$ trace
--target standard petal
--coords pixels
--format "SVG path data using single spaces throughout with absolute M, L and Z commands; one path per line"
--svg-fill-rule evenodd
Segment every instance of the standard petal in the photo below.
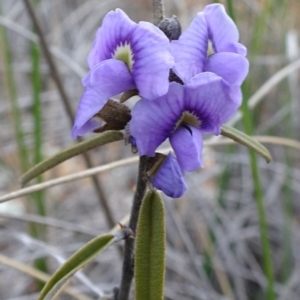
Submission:
M 158 189 L 163 191 L 166 195 L 173 198 L 177 198 L 182 196 L 185 192 L 187 188 L 184 180 L 182 174 L 180 167 L 175 157 L 169 153 L 165 160 L 159 169 L 156 174 L 151 180 L 152 184 Z
M 80 101 L 75 119 L 72 135 L 74 137 L 81 135 L 83 126 L 90 127 L 86 123 L 97 113 L 101 110 L 108 100 L 111 97 L 120 93 L 135 88 L 132 77 L 125 64 L 121 61 L 111 59 L 103 62 L 96 66 L 90 73 L 89 78 L 89 82 L 84 82 L 87 84 L 87 88 Z
M 78 106 L 76 115 L 72 132 L 72 138 L 75 139 L 79 136 L 81 136 L 89 132 L 90 132 L 99 127 L 99 122 L 90 119 L 103 107 L 107 100 L 102 99 L 102 102 L 98 97 L 98 95 L 95 90 L 89 88 L 85 90 L 82 96 Z
M 154 156 L 158 146 L 166 140 L 174 129 L 177 121 L 179 120 L 183 111 L 184 99 L 184 88 L 182 85 L 172 82 L 169 89 L 168 93 L 165 95 L 152 101 L 149 101 L 145 99 L 140 100 L 134 107 L 132 111 L 132 118 L 130 124 L 130 133 L 135 138 L 138 151 L 139 151 L 140 155 Z
M 205 72 L 199 74 L 190 80 L 185 89 L 185 109 L 190 112 L 194 113 L 199 119 L 201 123 L 200 126 L 201 131 L 204 131 L 216 134 L 220 134 L 220 127 L 231 117 L 235 114 L 240 104 L 241 98 L 240 90 L 237 86 L 230 87 L 221 77 L 209 72 Z
M 174 132 L 172 134 L 170 138 L 170 142 L 178 160 L 180 167 L 185 171 L 193 171 L 199 168 L 199 167 L 203 167 L 202 154 L 203 143 L 201 131 L 197 128 L 191 126 L 185 125 L 187 126 L 181 126 Z
M 137 24 L 131 20 L 129 18 L 122 9 L 116 9 L 115 11 L 111 11 L 105 16 L 103 20 L 102 25 L 98 30 L 93 45 L 92 49 L 88 56 L 88 64 L 91 69 L 104 60 L 112 58 L 112 56 L 119 45 L 124 44 L 130 40 L 132 32 L 137 26 Z
M 203 71 L 207 55 L 208 43 L 208 35 L 207 24 L 203 13 L 198 13 L 197 17 L 193 20 L 191 24 L 181 35 L 179 39 L 171 42 L 171 52 L 174 57 L 175 61 L 175 65 L 172 70 L 182 79 L 184 83 L 187 83 L 190 78 Z
M 241 85 L 248 73 L 249 69 L 249 63 L 247 59 L 239 54 L 226 52 L 217 53 L 212 55 L 208 57 L 205 67 L 205 71 L 211 72 L 216 74 L 222 77 L 228 84 L 233 85 Z
M 161 96 L 167 93 L 169 85 L 169 72 L 174 64 L 174 60 L 169 50 L 169 41 L 162 31 L 152 24 L 147 22 L 140 22 L 133 32 L 130 42 L 133 54 L 133 67 L 132 72 L 139 94 L 145 99 L 152 100 Z
M 233 21 L 227 14 L 223 5 L 219 4 L 212 4 L 206 6 L 203 12 L 208 26 L 209 37 L 212 41 L 215 52 L 234 52 L 245 56 L 247 52 L 245 47 L 238 43 L 239 37 L 238 29 Z

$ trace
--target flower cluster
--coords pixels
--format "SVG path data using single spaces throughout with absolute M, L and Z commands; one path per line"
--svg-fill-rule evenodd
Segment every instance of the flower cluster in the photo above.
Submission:
M 102 22 L 102 27 L 98 30 L 94 44 L 88 58 L 90 71 L 83 80 L 85 91 L 80 101 L 72 133 L 73 138 L 95 130 L 101 126 L 95 117 L 111 97 L 123 92 L 137 90 L 141 98 L 132 109 L 129 130 L 139 154 L 155 157 L 157 148 L 168 138 L 176 156 L 171 153 L 165 157 L 150 175 L 151 183 L 170 197 L 180 197 L 185 191 L 184 173 L 192 171 L 203 166 L 202 155 L 202 132 L 218 135 L 223 124 L 235 114 L 242 100 L 240 87 L 248 72 L 248 61 L 245 57 L 247 49 L 238 42 L 239 36 L 236 26 L 226 13 L 224 7 L 219 4 L 211 4 L 199 13 L 188 28 L 175 40 L 167 37 L 165 33 L 150 23 L 145 22 L 133 23 L 121 9 L 108 13 Z

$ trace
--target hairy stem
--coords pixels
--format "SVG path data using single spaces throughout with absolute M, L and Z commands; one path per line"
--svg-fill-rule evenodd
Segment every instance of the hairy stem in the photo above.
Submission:
M 153 0 L 153 24 L 157 26 L 165 17 L 164 13 L 164 9 L 163 0 Z
M 131 285 L 134 273 L 134 251 L 135 239 L 128 238 L 125 242 L 124 257 L 122 275 L 121 283 L 116 300 L 127 300 L 129 295 Z M 133 203 L 131 211 L 131 215 L 129 223 L 129 227 L 135 235 L 141 205 L 146 191 L 147 185 L 147 178 L 146 174 L 147 158 L 146 156 L 141 156 L 140 158 L 138 179 L 137 184 L 136 191 L 134 196 Z
M 131 285 L 134 274 L 134 252 L 135 240 L 128 238 L 125 241 L 124 256 L 122 274 L 120 288 L 116 290 L 114 296 L 115 300 L 127 300 L 129 296 L 130 290 Z M 136 190 L 133 201 L 129 223 L 129 227 L 133 232 L 135 236 L 137 225 L 140 209 L 147 187 L 147 178 L 146 174 L 147 166 L 147 156 L 142 156 L 140 157 L 138 178 Z M 164 11 L 163 0 L 153 0 L 153 24 L 157 26 L 164 18 Z

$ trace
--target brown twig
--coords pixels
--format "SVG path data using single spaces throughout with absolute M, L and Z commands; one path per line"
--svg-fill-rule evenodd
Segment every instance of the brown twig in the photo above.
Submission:
M 125 242 L 124 256 L 122 274 L 121 284 L 119 289 L 115 289 L 114 294 L 115 300 L 127 300 L 129 296 L 130 290 L 131 285 L 134 274 L 134 252 L 135 240 L 131 239 L 126 239 Z M 141 204 L 147 188 L 147 178 L 146 174 L 147 170 L 147 156 L 141 156 L 140 158 L 138 179 L 135 196 L 134 197 L 131 213 L 129 224 L 129 227 L 133 232 L 135 236 Z M 163 0 L 153 0 L 153 24 L 157 26 L 164 18 L 164 13 Z
M 43 282 L 47 282 L 51 277 L 49 274 L 42 272 L 26 264 L 19 262 L 1 254 L 0 255 L 0 263 L 7 266 L 19 271 L 32 277 L 38 279 L 38 280 Z M 74 298 L 80 300 L 91 300 L 93 299 L 89 297 L 79 293 L 78 291 L 70 287 L 66 289 L 65 288 L 64 293 L 68 294 Z
M 125 244 L 123 266 L 121 284 L 119 289 L 117 293 L 117 300 L 127 300 L 129 295 L 131 285 L 134 273 L 134 250 L 135 240 L 130 238 L 125 240 Z M 147 185 L 147 178 L 146 174 L 147 164 L 147 156 L 141 156 L 140 158 L 138 178 L 137 185 L 130 216 L 129 227 L 135 236 L 137 226 L 138 218 L 142 201 L 144 197 L 146 191 Z
M 63 104 L 68 116 L 71 126 L 73 125 L 74 114 L 73 113 L 69 98 L 65 90 L 57 68 L 42 30 L 41 26 L 35 13 L 34 9 L 30 0 L 23 0 L 24 3 L 39 38 L 40 43 L 51 73 L 53 79 L 56 85 L 62 100 Z M 115 221 L 112 213 L 109 207 L 100 182 L 96 176 L 92 176 L 92 181 L 100 202 L 105 214 L 106 220 L 110 228 L 115 225 Z M 86 153 L 82 153 L 87 167 L 90 168 L 92 167 L 92 162 L 90 156 Z M 77 140 L 80 141 L 80 139 Z
M 157 26 L 165 17 L 164 13 L 164 9 L 163 0 L 153 0 L 153 24 Z

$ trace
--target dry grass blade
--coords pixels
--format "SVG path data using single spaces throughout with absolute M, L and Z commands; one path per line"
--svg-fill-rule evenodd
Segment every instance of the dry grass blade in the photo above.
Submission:
M 138 162 L 138 156 L 124 159 L 112 163 L 106 164 L 102 166 L 92 168 L 70 175 L 65 176 L 38 184 L 4 195 L 0 197 L 0 203 L 27 195 L 31 193 L 62 184 L 69 182 L 86 178 L 102 172 L 108 171 L 119 167 L 129 165 Z M 298 141 L 280 137 L 264 136 L 253 136 L 253 138 L 262 143 L 278 145 L 292 148 L 300 150 L 300 142 Z M 222 145 L 235 144 L 236 142 L 232 140 L 228 139 L 221 139 L 213 141 L 208 141 L 204 142 L 204 146 L 218 146 Z M 169 147 L 160 150 L 161 153 L 167 153 L 173 150 Z
M 300 59 L 297 60 L 289 64 L 280 70 L 276 73 L 270 78 L 251 96 L 248 101 L 248 106 L 253 109 L 271 90 L 272 88 L 276 87 L 276 85 L 292 73 L 299 69 L 300 67 Z M 237 123 L 242 117 L 242 113 L 240 111 L 226 124 L 231 126 Z
M 113 169 L 119 167 L 134 163 L 138 161 L 138 157 L 132 157 L 130 158 L 121 160 L 101 166 L 89 169 L 82 172 L 77 173 L 52 180 L 47 181 L 40 184 L 37 184 L 6 195 L 0 197 L 0 203 L 16 198 L 24 196 L 31 193 L 57 185 L 81 179 L 92 176 L 99 173 Z
M 29 214 L 15 215 L 11 213 L 0 212 L 0 221 L 1 219 L 12 220 L 16 220 L 18 221 L 34 223 L 44 225 L 51 227 L 69 231 L 83 234 L 94 237 L 98 235 L 99 233 L 98 231 L 87 227 L 58 219 L 51 218 L 49 217 L 41 216 L 33 214 Z
M 58 59 L 75 74 L 80 78 L 84 77 L 86 73 L 86 71 L 75 61 L 60 49 L 54 46 L 51 46 L 50 49 L 51 54 Z M 39 37 L 34 33 L 23 26 L 5 17 L 1 16 L 0 17 L 0 24 L 4 26 L 8 29 L 16 33 L 26 39 L 34 43 L 38 43 L 39 41 Z
M 48 44 L 45 37 L 41 26 L 34 9 L 32 4 L 30 0 L 23 0 L 25 6 L 34 26 L 38 36 L 40 40 L 41 48 L 42 49 L 49 67 L 53 79 L 55 83 L 59 93 L 71 125 L 73 125 L 73 117 L 74 117 L 71 105 L 71 102 L 68 96 L 64 86 L 58 69 L 50 51 Z M 102 187 L 100 182 L 97 177 L 93 176 L 91 177 L 94 187 L 95 191 L 98 196 L 100 204 L 105 213 L 105 217 L 110 228 L 115 224 L 115 221 Z M 83 157 L 86 164 L 87 168 L 92 168 L 92 161 L 90 157 L 87 153 L 82 153 Z
M 44 217 L 32 214 L 15 215 L 7 213 L 0 213 L 0 218 L 16 220 L 26 222 L 30 222 L 45 225 L 52 227 L 57 228 L 64 230 L 68 230 L 77 233 L 79 233 L 87 235 L 93 237 L 97 236 L 100 232 L 97 230 L 93 230 L 90 228 L 84 227 L 80 225 L 77 225 L 73 223 L 47 217 Z M 113 234 L 119 230 L 120 226 L 119 224 L 125 225 L 127 224 L 129 219 L 129 215 L 127 215 L 115 225 L 108 233 Z
M 13 268 L 32 277 L 42 281 L 44 282 L 48 281 L 51 277 L 51 276 L 45 273 L 35 269 L 25 264 L 18 262 L 7 257 L 1 254 L 0 255 L 0 263 Z M 92 300 L 92 299 L 86 296 L 81 294 L 74 289 L 72 288 L 66 288 L 63 292 L 79 300 Z
M 300 143 L 299 141 L 281 137 L 269 136 L 256 136 L 255 138 L 259 141 L 263 143 L 277 145 L 279 145 L 300 150 Z

